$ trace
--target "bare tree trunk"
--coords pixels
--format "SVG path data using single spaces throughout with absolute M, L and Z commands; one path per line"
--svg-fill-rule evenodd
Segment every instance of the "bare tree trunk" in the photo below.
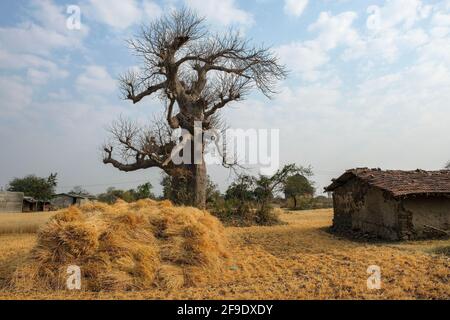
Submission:
M 206 165 L 203 160 L 201 164 L 192 164 L 192 184 L 194 197 L 193 202 L 194 200 L 194 206 L 200 209 L 206 209 L 206 198 L 207 176 Z
M 206 199 L 207 177 L 207 172 L 206 165 L 204 159 L 204 149 L 203 134 L 202 130 L 197 128 L 198 129 L 194 129 L 194 135 L 193 142 L 191 145 L 191 153 L 192 159 L 191 170 L 191 180 L 193 196 L 192 198 L 194 206 L 199 209 L 206 209 Z
M 293 196 L 294 204 L 294 209 L 298 208 L 297 207 L 297 201 L 296 196 Z

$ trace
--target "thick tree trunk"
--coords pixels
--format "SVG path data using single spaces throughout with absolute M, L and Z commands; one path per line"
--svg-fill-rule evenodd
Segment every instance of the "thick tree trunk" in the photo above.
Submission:
M 296 196 L 293 196 L 294 204 L 294 209 L 298 208 L 297 207 L 297 201 Z
M 192 178 L 193 196 L 194 206 L 200 209 L 206 209 L 206 196 L 207 178 L 206 165 L 203 160 L 201 164 L 192 164 Z
M 204 159 L 204 147 L 202 127 L 201 129 L 196 128 L 194 131 L 194 137 L 191 150 L 192 162 L 191 166 L 192 180 L 193 202 L 194 206 L 200 209 L 206 209 L 206 199 L 207 177 L 207 172 L 206 165 Z

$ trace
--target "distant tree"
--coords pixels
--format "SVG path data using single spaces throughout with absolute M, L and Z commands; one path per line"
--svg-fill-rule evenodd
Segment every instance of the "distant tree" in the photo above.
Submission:
M 135 200 L 148 199 L 155 199 L 155 196 L 152 191 L 153 187 L 151 183 L 149 182 L 146 183 L 141 185 L 140 185 L 136 188 L 135 195 Z
M 229 187 L 226 192 L 225 197 L 226 200 L 235 199 L 241 201 L 251 201 L 256 202 L 262 205 L 268 205 L 273 198 L 275 194 L 283 191 L 283 188 L 289 178 L 297 174 L 304 175 L 308 175 L 311 173 L 311 169 L 307 168 L 299 167 L 294 164 L 289 164 L 279 170 L 272 176 L 268 176 L 260 175 L 256 178 L 248 175 L 240 175 Z
M 315 189 L 311 181 L 305 175 L 299 174 L 295 174 L 295 175 L 288 177 L 284 185 L 284 193 L 286 198 L 292 198 L 294 202 L 294 208 L 298 207 L 297 206 L 297 197 L 301 196 L 310 195 L 314 195 Z
M 269 177 L 260 175 L 256 182 L 255 196 L 261 206 L 261 210 L 265 210 L 270 209 L 270 203 L 274 196 L 274 194 L 282 192 L 285 185 L 287 181 L 291 176 L 298 175 L 308 175 L 312 172 L 310 168 L 306 168 L 300 167 L 294 164 L 288 164 L 281 169 L 276 172 L 273 176 Z
M 227 205 L 231 206 L 234 215 L 246 217 L 252 219 L 254 223 L 262 225 L 270 225 L 278 222 L 278 218 L 273 214 L 272 205 L 275 195 L 279 194 L 283 191 L 283 187 L 289 177 L 298 174 L 306 175 L 312 171 L 308 168 L 300 167 L 294 164 L 290 164 L 277 171 L 274 175 L 270 176 L 259 175 L 257 178 L 249 175 L 239 175 L 234 182 L 230 185 L 225 194 L 225 200 Z
M 23 178 L 15 178 L 11 181 L 9 183 L 7 190 L 11 192 L 23 192 L 27 196 L 32 197 L 39 200 L 50 200 L 55 193 L 55 189 L 57 185 L 57 174 L 55 173 L 46 178 L 41 178 L 34 175 L 29 175 Z
M 55 187 L 56 189 L 57 183 L 57 173 L 51 173 L 47 179 L 47 183 L 50 187 L 54 189 Z
M 149 182 L 144 184 L 140 185 L 135 189 L 123 190 L 112 187 L 108 188 L 105 193 L 100 194 L 97 196 L 97 200 L 103 202 L 110 204 L 114 203 L 119 199 L 128 202 L 134 202 L 138 200 L 145 199 L 154 199 L 155 197 L 152 191 L 153 187 L 151 183 Z
M 446 164 L 445 169 L 450 170 L 450 161 Z
M 207 200 L 206 198 L 207 206 L 208 206 L 212 204 L 217 203 L 218 200 L 222 198 L 221 192 L 219 191 L 218 186 L 217 184 L 213 183 L 213 182 L 208 174 L 207 177 L 207 185 L 206 192 Z
M 128 191 L 117 189 L 113 187 L 109 187 L 106 191 L 107 192 L 98 195 L 97 198 L 99 201 L 111 204 L 115 203 L 119 199 L 123 200 L 127 202 L 133 202 L 135 198 L 134 194 L 134 190 L 130 192 L 130 190 Z
M 122 190 L 118 190 L 113 187 L 108 187 L 110 188 L 107 188 L 106 192 L 98 195 L 97 196 L 98 201 L 106 203 L 111 204 L 115 203 L 117 200 L 118 199 L 122 197 L 123 192 Z
M 91 196 L 91 194 L 81 186 L 76 186 L 70 191 L 68 192 L 71 194 L 83 196 Z
M 239 175 L 234 182 L 230 185 L 226 191 L 225 196 L 225 200 L 237 200 L 241 202 L 247 202 L 255 200 L 254 194 L 255 182 L 255 178 L 251 176 L 247 175 Z

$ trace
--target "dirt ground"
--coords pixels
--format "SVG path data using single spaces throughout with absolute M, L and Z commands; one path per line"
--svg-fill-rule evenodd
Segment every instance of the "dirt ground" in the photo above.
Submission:
M 227 228 L 233 257 L 221 279 L 206 286 L 170 291 L 153 290 L 137 292 L 95 293 L 87 292 L 38 292 L 13 292 L 5 288 L 6 280 L 16 265 L 22 261 L 36 241 L 36 234 L 8 234 L 0 235 L 0 289 L 0 299 L 450 299 L 450 259 L 447 255 L 431 253 L 450 246 L 450 240 L 442 240 L 399 243 L 363 243 L 337 237 L 328 233 L 327 229 L 331 224 L 332 210 L 286 212 L 282 217 L 286 225 L 271 227 Z M 381 289 L 371 290 L 367 289 L 368 269 L 372 265 L 380 266 L 381 273 Z

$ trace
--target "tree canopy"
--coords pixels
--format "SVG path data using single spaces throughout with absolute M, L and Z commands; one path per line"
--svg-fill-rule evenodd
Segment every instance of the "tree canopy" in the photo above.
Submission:
M 15 178 L 11 181 L 9 183 L 7 190 L 13 192 L 23 192 L 27 196 L 32 197 L 38 200 L 44 200 L 46 201 L 51 199 L 55 192 L 55 189 L 57 185 L 57 174 L 55 173 L 46 178 L 37 177 L 36 175 L 29 175 L 22 178 Z
M 147 181 L 147 183 L 140 185 L 135 189 L 123 190 L 117 189 L 113 187 L 108 188 L 105 193 L 100 194 L 96 197 L 99 201 L 111 204 L 115 203 L 119 199 L 128 202 L 132 202 L 143 199 L 155 199 L 155 196 L 152 191 L 153 187 L 151 183 Z
M 69 190 L 69 194 L 71 194 L 83 196 L 91 196 L 90 192 L 86 190 L 81 186 L 75 186 L 70 192 Z
M 315 189 L 311 181 L 305 175 L 299 174 L 294 175 L 287 178 L 284 184 L 284 192 L 286 198 L 292 198 L 294 202 L 294 207 L 297 207 L 297 197 L 307 195 L 314 195 Z

